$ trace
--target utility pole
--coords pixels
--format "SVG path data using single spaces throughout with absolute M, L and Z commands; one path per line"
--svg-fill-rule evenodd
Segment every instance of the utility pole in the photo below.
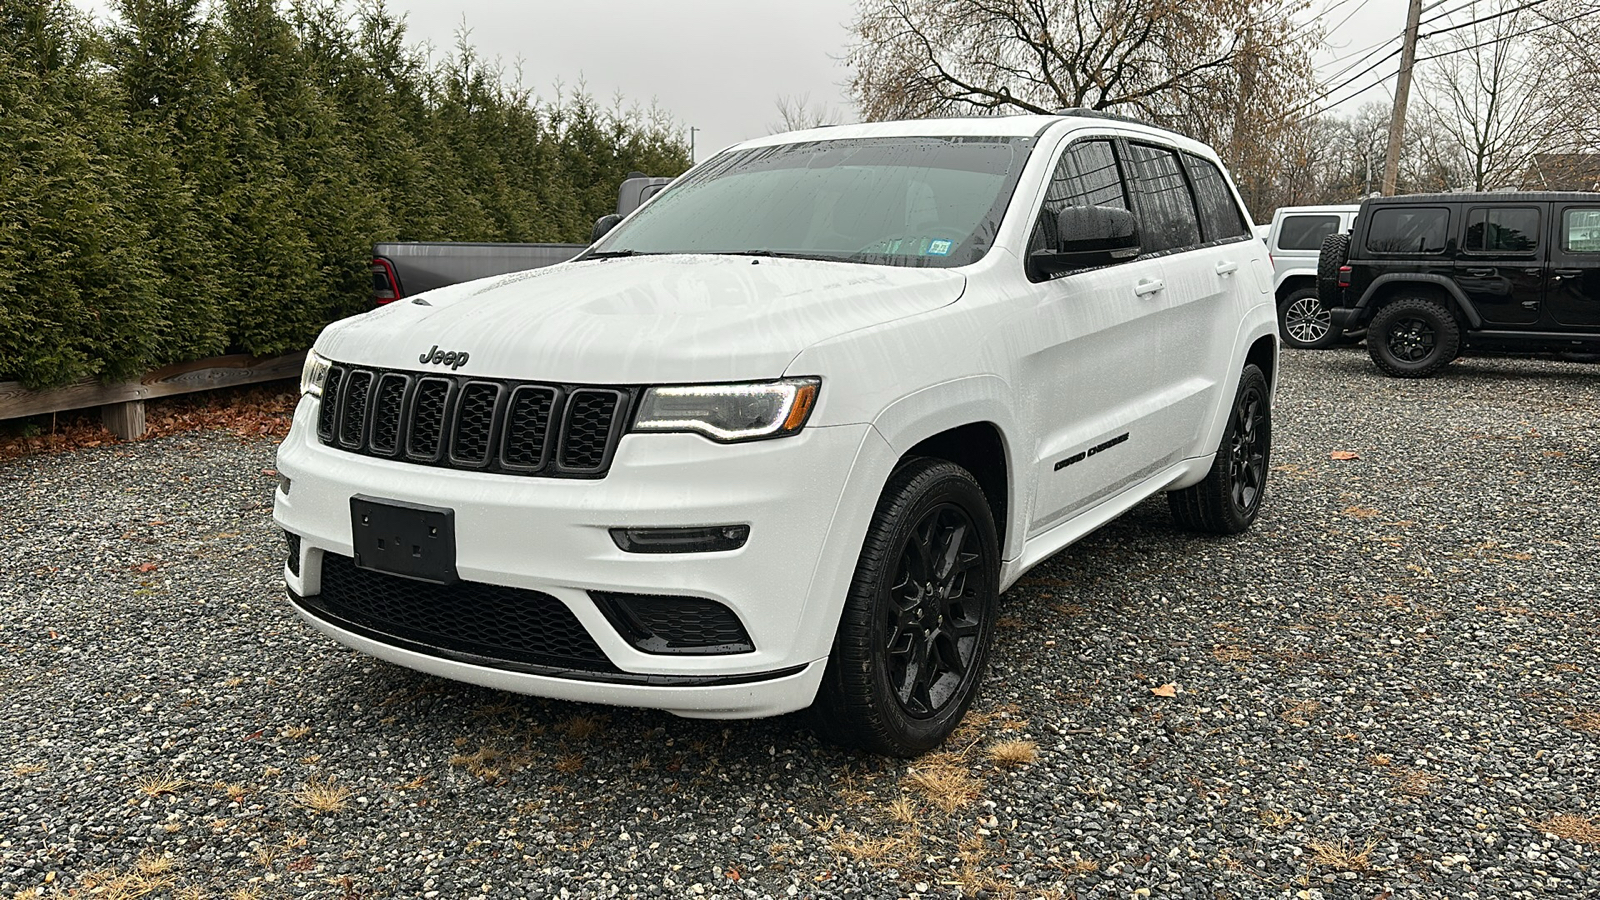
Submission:
M 1422 0 L 1410 0 L 1400 66 L 1394 100 L 1382 186 L 1383 196 L 1391 196 L 1395 194 L 1411 78 L 1416 55 Z
M 689 128 L 691 164 L 695 163 L 695 134 L 699 129 L 692 126 Z

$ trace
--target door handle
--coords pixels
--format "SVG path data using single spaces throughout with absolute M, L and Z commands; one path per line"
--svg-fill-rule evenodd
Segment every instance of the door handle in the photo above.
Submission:
M 1469 268 L 1464 271 L 1468 276 L 1477 277 L 1486 277 L 1494 275 L 1496 270 L 1492 268 Z
M 1566 268 L 1553 270 L 1553 274 L 1558 277 L 1577 277 L 1582 274 L 1582 270 L 1574 268 L 1572 269 L 1567 269 Z
M 1144 279 L 1135 284 L 1134 290 L 1135 296 L 1142 296 L 1154 294 L 1164 289 L 1164 282 L 1159 279 Z
M 1222 261 L 1217 263 L 1215 270 L 1219 275 L 1224 276 L 1234 273 L 1239 267 L 1238 262 L 1228 261 Z

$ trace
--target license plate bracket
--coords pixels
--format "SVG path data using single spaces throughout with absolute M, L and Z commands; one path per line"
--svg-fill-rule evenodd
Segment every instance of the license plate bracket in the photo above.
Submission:
M 438 584 L 449 584 L 457 582 L 454 510 L 360 495 L 354 495 L 350 501 L 355 566 L 363 569 Z

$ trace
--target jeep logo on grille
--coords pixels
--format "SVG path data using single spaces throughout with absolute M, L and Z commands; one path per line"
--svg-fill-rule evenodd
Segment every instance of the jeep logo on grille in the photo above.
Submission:
M 454 351 L 444 352 L 435 344 L 431 349 L 420 355 L 419 362 L 426 364 L 441 364 L 455 370 L 465 365 L 469 359 L 469 353 L 465 351 Z

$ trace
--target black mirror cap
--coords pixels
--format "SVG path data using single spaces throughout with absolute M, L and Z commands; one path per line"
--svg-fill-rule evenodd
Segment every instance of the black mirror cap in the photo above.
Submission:
M 608 214 L 597 219 L 591 234 L 591 244 L 595 243 L 607 234 L 624 218 L 617 214 Z
M 1054 213 L 1054 234 L 1050 236 L 1047 221 L 1047 235 L 1054 238 L 1047 247 L 1030 254 L 1030 260 L 1037 271 L 1047 276 L 1080 269 L 1110 265 L 1133 259 L 1139 255 L 1141 246 L 1137 223 L 1132 213 L 1126 210 L 1107 207 L 1066 206 Z

